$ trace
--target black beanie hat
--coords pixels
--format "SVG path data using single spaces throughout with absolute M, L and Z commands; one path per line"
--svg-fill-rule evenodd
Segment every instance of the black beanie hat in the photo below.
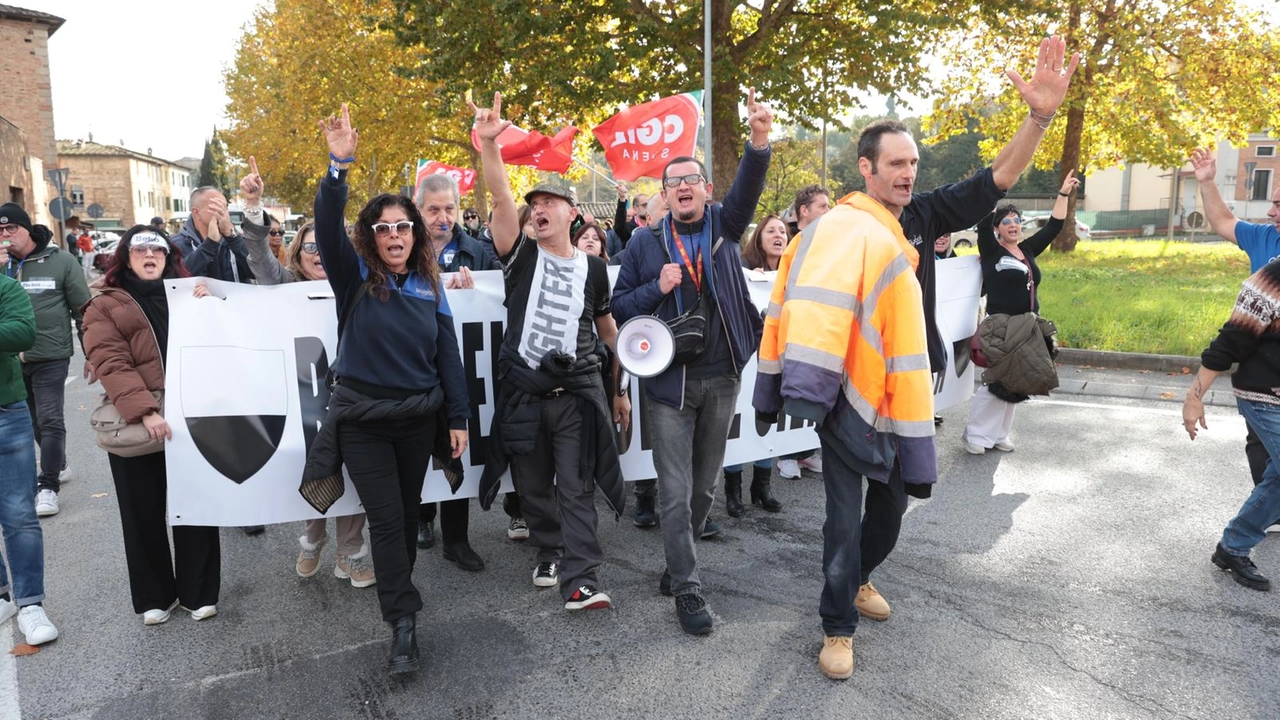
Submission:
M 11 202 L 0 205 L 0 225 L 11 224 L 15 224 L 23 227 L 30 233 L 32 230 L 32 224 L 29 216 L 20 206 Z

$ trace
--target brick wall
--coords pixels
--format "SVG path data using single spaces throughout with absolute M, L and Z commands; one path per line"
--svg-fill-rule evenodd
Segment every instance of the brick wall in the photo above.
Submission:
M 32 181 L 29 163 L 27 159 L 28 152 L 26 136 L 21 130 L 3 118 L 0 118 L 0 203 L 12 200 L 17 201 L 30 212 L 36 199 L 33 194 Z
M 139 220 L 135 215 L 135 195 L 131 177 L 129 156 L 86 156 L 64 155 L 59 158 L 63 166 L 71 170 L 68 185 L 82 187 L 85 207 L 95 203 L 103 206 L 105 219 L 119 219 L 122 225 L 127 227 L 138 222 L 147 223 L 151 216 Z M 80 212 L 81 217 L 86 217 L 85 213 Z
M 26 133 L 30 153 L 41 158 L 47 168 L 56 167 L 57 162 L 48 49 L 48 26 L 16 19 L 0 18 L 0 67 L 4 68 L 5 99 L 3 111 L 5 117 Z
M 1280 140 L 1273 138 L 1262 138 L 1251 136 L 1247 147 L 1239 150 L 1239 157 L 1236 172 L 1237 178 L 1234 199 L 1238 201 L 1247 201 L 1255 198 L 1255 191 L 1250 181 L 1257 177 L 1257 170 L 1269 170 L 1268 185 L 1256 191 L 1261 193 L 1260 200 L 1268 202 L 1276 189 L 1280 187 Z M 1270 148 L 1270 156 L 1259 156 L 1259 147 Z M 1254 173 L 1247 172 L 1246 163 L 1254 163 Z

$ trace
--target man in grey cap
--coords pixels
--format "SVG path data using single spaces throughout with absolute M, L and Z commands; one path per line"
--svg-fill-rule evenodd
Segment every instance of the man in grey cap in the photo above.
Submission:
M 598 537 L 594 494 L 597 485 L 616 513 L 622 512 L 623 486 L 614 426 L 630 422 L 630 401 L 612 380 L 605 382 L 606 370 L 617 378 L 616 361 L 605 367 L 610 352 L 601 352 L 600 341 L 612 349 L 618 332 L 611 314 L 611 295 L 605 261 L 577 250 L 571 243 L 572 194 L 559 183 L 541 183 L 524 197 L 530 207 L 534 238 L 523 234 L 496 138 L 509 124 L 500 119 L 501 98 L 496 93 L 492 109 L 475 108 L 475 131 L 481 141 L 482 164 L 494 201 L 492 232 L 495 250 L 503 269 L 508 321 L 498 360 L 497 402 L 480 489 L 481 505 L 487 510 L 497 493 L 501 475 L 509 466 L 529 529 L 528 543 L 539 551 L 532 579 L 536 587 L 559 587 L 566 610 L 609 608 L 612 600 L 599 589 L 596 570 L 604 558 Z

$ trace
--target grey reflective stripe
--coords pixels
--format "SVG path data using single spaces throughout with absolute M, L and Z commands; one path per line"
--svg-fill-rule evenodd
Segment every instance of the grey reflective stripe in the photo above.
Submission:
M 789 299 L 796 288 L 800 269 L 817 233 L 819 222 L 812 222 L 800 234 L 800 241 L 790 267 L 784 291 L 784 303 Z
M 844 357 L 831 354 L 821 350 L 805 346 L 788 344 L 786 352 L 780 355 L 779 361 L 791 361 L 802 362 L 835 373 L 844 373 Z
M 901 437 L 919 438 L 936 436 L 936 429 L 933 420 L 923 421 L 905 421 L 882 418 L 883 428 L 877 428 L 883 432 L 889 432 Z
M 847 379 L 842 390 L 845 398 L 853 409 L 866 424 L 873 427 L 878 432 L 892 433 L 901 437 L 931 437 L 935 435 L 935 428 L 931 417 L 928 421 L 905 421 L 879 415 L 877 409 L 872 407 L 858 392 L 851 382 Z
M 884 291 L 901 275 L 910 271 L 910 264 L 905 255 L 899 253 L 885 268 L 874 284 L 872 290 L 864 301 L 861 313 L 857 317 L 863 338 L 881 356 L 885 356 L 885 351 L 882 338 L 878 330 L 865 320 L 875 313 L 878 302 Z
M 867 425 L 874 427 L 878 430 L 877 422 L 883 422 L 884 418 L 879 418 L 877 410 L 861 396 L 851 379 L 846 378 L 842 388 L 844 396 L 852 408 Z
M 786 300 L 803 300 L 816 302 L 826 305 L 852 311 L 859 316 L 861 304 L 857 297 L 851 294 L 825 288 L 809 286 L 791 288 Z
M 927 354 L 918 354 L 914 355 L 910 355 L 886 358 L 886 373 L 901 373 L 922 370 L 928 370 L 930 367 Z
M 767 317 L 775 319 L 780 319 L 782 306 L 776 302 L 770 301 L 767 311 Z
M 767 360 L 759 359 L 757 366 L 757 373 L 776 374 L 781 374 L 781 365 L 780 361 L 774 360 Z

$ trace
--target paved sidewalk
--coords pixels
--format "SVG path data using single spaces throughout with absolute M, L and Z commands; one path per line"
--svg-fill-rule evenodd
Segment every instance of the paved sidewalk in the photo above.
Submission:
M 1052 391 L 1054 395 L 1077 395 L 1162 401 L 1181 404 L 1199 366 L 1198 358 L 1150 355 L 1141 355 L 1134 353 L 1102 353 L 1087 351 L 1064 351 L 1059 356 L 1058 368 L 1060 387 Z M 1225 373 L 1215 383 L 1206 397 L 1206 405 L 1234 408 L 1236 404 L 1231 388 L 1229 373 Z

